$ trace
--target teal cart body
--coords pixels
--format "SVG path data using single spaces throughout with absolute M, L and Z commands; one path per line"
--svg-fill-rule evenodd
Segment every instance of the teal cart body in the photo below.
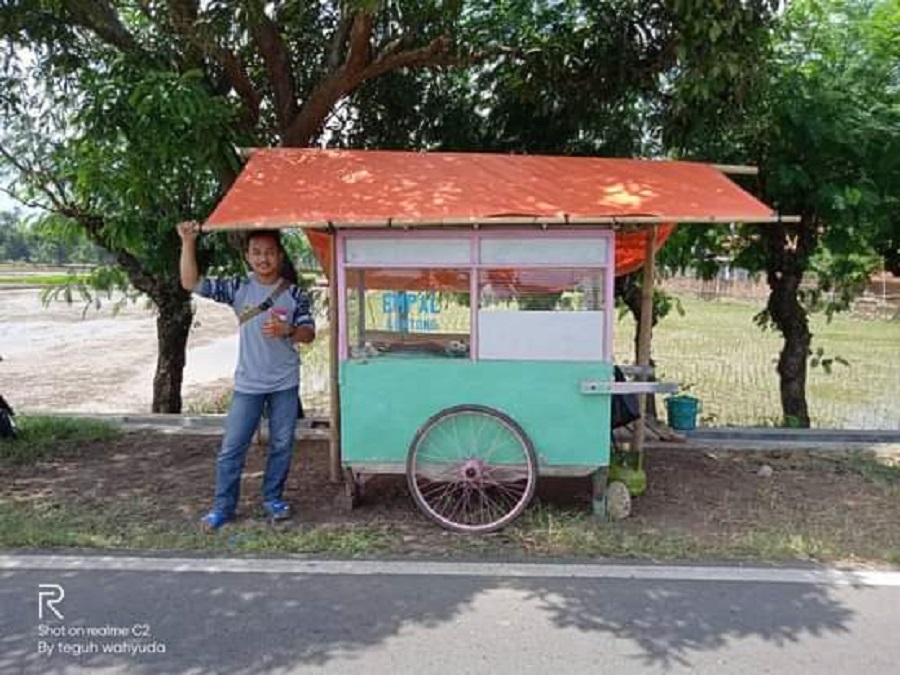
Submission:
M 411 494 L 425 514 L 443 526 L 460 531 L 490 531 L 508 525 L 528 504 L 539 476 L 600 476 L 610 462 L 611 433 L 613 233 L 599 228 L 579 231 L 461 231 L 382 233 L 347 230 L 337 234 L 338 309 L 341 458 L 354 486 L 365 474 L 406 473 Z

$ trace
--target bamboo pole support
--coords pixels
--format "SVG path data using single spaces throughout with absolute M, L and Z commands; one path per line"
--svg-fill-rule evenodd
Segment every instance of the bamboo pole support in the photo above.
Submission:
M 358 269 L 356 272 L 358 276 L 357 292 L 358 314 L 357 326 L 358 336 L 358 347 L 363 348 L 367 340 L 366 335 L 366 302 L 364 270 Z
M 343 480 L 341 454 L 340 417 L 339 360 L 339 335 L 338 322 L 339 318 L 338 299 L 338 278 L 337 233 L 332 233 L 330 247 L 330 275 L 328 289 L 329 309 L 329 336 L 330 340 L 329 351 L 330 381 L 329 470 L 330 479 L 332 483 L 339 483 Z
M 757 166 L 743 165 L 719 164 L 712 164 L 713 167 L 723 173 L 729 175 L 734 175 L 755 176 L 759 174 L 759 170 Z
M 641 315 L 638 338 L 637 366 L 650 366 L 650 352 L 652 333 L 652 321 L 654 278 L 657 230 L 654 225 L 648 232 L 645 255 L 641 293 Z M 640 417 L 635 423 L 635 429 L 632 449 L 640 453 L 643 449 L 646 426 L 645 417 L 647 406 L 647 395 L 642 392 L 639 396 L 639 405 Z
M 470 227 L 484 229 L 494 227 L 516 227 L 569 228 L 607 226 L 611 229 L 624 230 L 642 229 L 650 225 L 695 223 L 700 224 L 763 223 L 800 223 L 800 216 L 774 214 L 754 216 L 735 214 L 715 216 L 681 215 L 661 216 L 600 216 L 495 217 L 450 217 L 424 221 L 415 219 L 388 219 L 348 221 L 314 220 L 299 220 L 293 216 L 283 221 L 267 221 L 264 227 L 277 229 L 296 228 L 331 231 L 335 229 L 383 229 L 399 231 L 410 229 L 438 229 L 446 227 Z M 203 231 L 252 230 L 264 226 L 252 223 L 237 222 L 227 224 L 206 226 Z

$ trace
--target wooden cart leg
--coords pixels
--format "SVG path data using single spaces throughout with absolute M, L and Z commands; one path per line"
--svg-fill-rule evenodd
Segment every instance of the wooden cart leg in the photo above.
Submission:
M 338 508 L 344 511 L 350 511 L 360 505 L 362 497 L 362 484 L 357 479 L 351 468 L 345 468 L 343 471 L 343 484 L 341 490 L 336 497 L 336 504 Z
M 606 496 L 606 490 L 608 478 L 608 467 L 601 467 L 592 473 L 592 508 L 594 516 L 604 522 L 608 520 L 608 516 Z

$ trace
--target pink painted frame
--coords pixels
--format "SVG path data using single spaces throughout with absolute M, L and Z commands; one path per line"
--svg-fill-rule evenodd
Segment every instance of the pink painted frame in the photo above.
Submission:
M 552 233 L 546 229 L 536 233 L 534 229 L 517 229 L 500 232 L 472 230 L 468 231 L 449 229 L 437 231 L 401 230 L 341 230 L 336 233 L 338 300 L 338 335 L 340 360 L 347 361 L 349 352 L 346 331 L 346 269 L 370 267 L 380 263 L 374 262 L 357 265 L 347 263 L 345 257 L 345 246 L 348 239 L 392 238 L 398 235 L 422 239 L 468 238 L 470 242 L 470 261 L 466 264 L 440 264 L 443 269 L 470 269 L 470 285 L 471 337 L 470 354 L 472 360 L 477 360 L 478 336 L 478 310 L 477 306 L 479 271 L 488 266 L 481 263 L 479 242 L 484 239 L 503 238 L 523 238 L 540 239 L 545 233 L 556 238 L 594 238 L 607 241 L 605 265 L 578 265 L 604 269 L 604 311 L 606 316 L 603 355 L 608 362 L 613 363 L 613 335 L 615 260 L 615 235 L 613 230 L 588 228 L 568 229 L 553 228 Z M 422 267 L 422 263 L 383 263 L 383 266 L 399 269 L 414 269 Z M 559 267 L 559 263 L 527 263 L 527 268 L 550 268 Z M 501 265 L 492 263 L 489 268 L 515 268 L 523 265 L 513 263 Z

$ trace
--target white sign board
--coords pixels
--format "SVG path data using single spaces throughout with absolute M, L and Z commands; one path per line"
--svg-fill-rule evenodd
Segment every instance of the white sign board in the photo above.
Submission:
M 602 360 L 604 356 L 604 313 L 600 311 L 478 311 L 478 358 L 498 360 L 540 360 L 581 361 Z

